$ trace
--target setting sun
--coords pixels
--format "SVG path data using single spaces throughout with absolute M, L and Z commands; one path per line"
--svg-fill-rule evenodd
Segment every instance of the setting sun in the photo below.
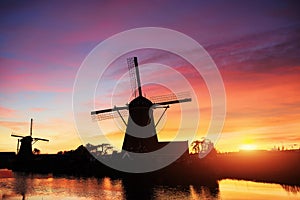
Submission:
M 240 150 L 245 150 L 249 151 L 252 150 L 256 150 L 256 145 L 252 144 L 244 144 L 240 146 Z

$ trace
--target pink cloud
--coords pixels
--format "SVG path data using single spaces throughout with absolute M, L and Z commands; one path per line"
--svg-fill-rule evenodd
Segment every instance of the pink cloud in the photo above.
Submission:
M 0 105 L 0 109 L 1 117 L 6 118 L 11 118 L 15 116 L 16 112 L 15 110 L 9 108 L 1 107 Z
M 75 77 L 75 72 L 69 70 L 65 68 L 56 69 L 52 69 L 42 68 L 42 65 L 25 61 L 10 59 L 1 58 L 0 71 L 0 87 L 1 91 L 6 93 L 28 91 L 33 91 L 64 92 L 68 92 L 72 91 L 73 80 Z
M 0 126 L 8 128 L 14 130 L 18 131 L 23 129 L 26 126 L 28 126 L 28 122 L 16 122 L 4 121 L 0 121 Z
M 298 92 L 300 89 L 299 76 L 300 68 L 298 68 L 298 73 L 266 74 L 262 74 L 259 72 L 223 71 L 222 72 L 225 84 L 227 99 L 227 114 L 225 127 L 224 131 L 240 130 L 252 128 L 274 126 L 279 128 L 288 124 L 299 122 L 300 104 L 300 99 Z

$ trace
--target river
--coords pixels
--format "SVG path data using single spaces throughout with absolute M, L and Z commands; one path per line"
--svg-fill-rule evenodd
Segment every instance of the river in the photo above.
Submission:
M 217 200 L 223 200 L 228 199 L 232 200 L 251 199 L 261 200 L 276 199 L 300 199 L 300 187 L 290 186 L 283 186 L 278 184 L 262 183 L 240 180 L 227 179 L 218 181 L 217 187 L 213 188 L 205 186 L 188 185 L 182 186 L 173 186 L 153 185 L 148 188 L 139 189 L 128 186 L 121 180 L 113 180 L 107 177 L 103 178 L 84 178 L 47 175 L 34 174 L 15 173 L 9 170 L 0 169 L 0 196 L 2 199 L 17 200 L 25 199 L 32 200 L 73 200 L 77 199 L 81 200 L 100 199 L 106 200 L 117 199 L 143 199 L 166 200 L 194 200 L 198 199 Z

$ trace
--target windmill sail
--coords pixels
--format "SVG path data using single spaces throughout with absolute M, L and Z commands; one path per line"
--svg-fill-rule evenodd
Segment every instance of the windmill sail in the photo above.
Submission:
M 128 58 L 127 61 L 129 74 L 131 86 L 132 91 L 132 95 L 133 93 L 135 98 L 136 96 L 136 87 L 137 89 L 136 78 L 135 70 L 134 61 L 133 63 L 132 59 Z
M 136 98 L 136 89 L 138 88 L 139 97 L 140 96 L 142 96 L 141 83 L 140 79 L 139 70 L 138 66 L 137 57 L 131 57 L 127 59 L 127 61 L 129 72 L 131 84 L 132 89 L 135 96 Z
M 33 119 L 31 118 L 30 131 L 30 136 L 32 136 L 32 129 L 33 123 Z
M 48 139 L 38 138 L 33 138 L 33 140 L 37 141 L 41 140 L 39 141 L 45 141 L 49 142 L 49 140 Z
M 161 105 L 168 105 L 173 104 L 186 102 L 190 102 L 192 100 L 189 92 L 180 92 L 182 93 L 173 94 L 173 93 L 165 95 L 155 96 L 149 98 L 154 104 Z
M 187 102 L 191 102 L 193 100 L 190 98 L 184 98 L 186 99 L 181 99 L 169 101 L 161 102 L 156 105 L 167 105 L 181 103 Z
M 125 110 L 128 110 L 128 106 L 118 107 L 114 106 L 116 107 L 110 109 L 106 109 L 94 111 L 91 112 L 91 116 L 92 114 L 94 121 L 95 119 L 100 121 L 103 120 L 110 119 L 122 116 L 127 116 L 128 114 L 129 113 Z
M 24 136 L 17 135 L 13 134 L 10 135 L 13 137 L 18 137 L 23 138 Z

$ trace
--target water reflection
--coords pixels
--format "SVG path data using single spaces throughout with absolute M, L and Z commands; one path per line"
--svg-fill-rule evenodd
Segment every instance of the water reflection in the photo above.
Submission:
M 287 192 L 295 194 L 300 193 L 300 187 L 296 186 L 282 185 L 281 185 Z
M 47 175 L 35 175 L 23 173 L 10 173 L 10 176 L 1 176 L 1 169 L 0 172 L 0 198 L 5 199 L 41 199 L 45 200 L 49 199 L 76 199 L 85 200 L 102 199 L 106 200 L 115 199 L 127 200 L 136 199 L 162 200 L 169 199 L 187 200 L 204 199 L 216 200 L 227 199 L 299 199 L 300 195 L 300 187 L 275 184 L 256 183 L 256 182 L 232 180 L 228 179 L 219 181 L 219 183 L 207 185 L 164 186 L 152 184 L 144 180 L 133 181 L 123 180 L 114 180 L 107 177 L 99 179 L 95 178 L 61 177 L 53 177 L 51 174 Z
M 14 190 L 16 194 L 20 194 L 22 196 L 22 200 L 25 200 L 25 196 L 27 193 L 31 193 L 33 190 L 31 181 L 32 179 L 27 174 L 23 173 L 16 173 L 14 177 Z
M 191 199 L 218 199 L 219 193 L 219 187 L 209 187 L 201 186 L 199 187 L 190 185 L 190 193 Z
M 144 200 L 148 200 L 153 199 L 154 193 L 154 185 L 150 183 L 146 183 L 148 182 L 144 180 L 136 181 L 137 182 L 130 180 L 123 180 L 123 185 L 124 193 L 126 198 L 124 199 L 131 200 L 138 199 L 142 196 Z
M 42 175 L 23 173 L 13 173 L 11 177 L 0 178 L 0 199 L 45 199 L 61 199 L 67 197 L 70 199 L 102 199 L 106 200 L 117 199 L 125 199 L 123 195 L 124 194 L 122 182 L 121 180 L 112 180 L 106 177 L 101 179 L 93 178 L 64 177 L 54 177 L 51 175 Z
M 206 199 L 215 200 L 219 199 L 218 197 L 218 193 L 213 194 L 209 187 L 203 186 L 197 186 L 192 185 L 188 186 L 179 186 L 175 187 L 165 186 L 160 186 L 155 188 L 153 199 L 165 200 L 174 199 L 183 200 L 187 200 Z
M 234 200 L 245 199 L 268 200 L 279 199 L 299 199 L 300 195 L 299 191 L 300 187 L 296 186 L 292 186 L 286 187 L 285 185 L 283 190 L 283 186 L 279 185 L 280 184 L 261 183 L 249 181 L 243 181 L 227 179 L 226 180 L 222 180 L 219 182 L 220 186 L 220 199 L 230 199 Z M 293 188 L 294 193 L 289 192 L 286 188 L 290 188 L 289 189 Z
M 172 199 L 189 200 L 194 199 L 192 200 L 199 199 L 218 199 L 219 190 L 219 186 L 217 181 L 213 181 L 204 185 L 196 184 L 198 185 L 164 185 L 153 183 L 147 180 L 143 179 L 136 180 L 128 179 L 122 181 L 123 187 L 125 194 L 125 198 L 128 200 L 142 199 L 149 200 L 168 200 Z

